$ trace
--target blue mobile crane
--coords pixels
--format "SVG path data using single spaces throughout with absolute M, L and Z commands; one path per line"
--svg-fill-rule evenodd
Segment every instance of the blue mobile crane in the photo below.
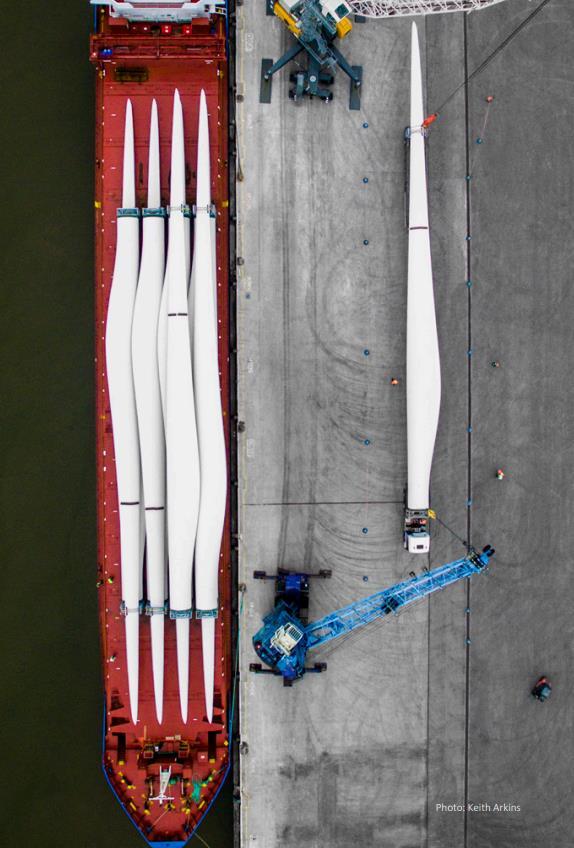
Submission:
M 277 576 L 272 577 L 258 570 L 253 576 L 259 579 L 275 579 L 277 587 L 275 607 L 263 620 L 262 626 L 252 639 L 255 651 L 267 668 L 263 668 L 261 664 L 251 664 L 250 670 L 257 673 L 269 673 L 282 676 L 284 685 L 289 686 L 307 672 L 322 672 L 326 667 L 326 663 L 316 663 L 310 667 L 305 666 L 308 651 L 384 617 L 398 612 L 407 605 L 460 580 L 485 571 L 495 550 L 488 544 L 480 554 L 471 547 L 463 558 L 413 577 L 333 612 L 314 622 L 307 623 L 309 580 L 312 575 L 281 569 Z M 317 577 L 331 577 L 331 571 L 320 571 Z

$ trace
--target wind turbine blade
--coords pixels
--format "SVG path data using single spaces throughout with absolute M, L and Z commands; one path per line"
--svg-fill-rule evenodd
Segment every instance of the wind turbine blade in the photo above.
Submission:
M 440 408 L 441 383 L 438 338 L 434 299 L 429 227 L 425 149 L 425 136 L 422 129 L 423 115 L 423 100 L 422 79 L 417 27 L 413 22 L 411 60 L 411 112 L 410 145 L 408 283 L 407 308 L 407 423 L 408 465 L 407 508 L 415 510 L 426 510 L 429 506 L 429 490 L 431 469 Z
M 183 116 L 180 98 L 176 90 L 174 97 L 174 109 L 172 142 L 171 187 L 167 286 L 166 430 L 169 583 L 170 587 L 170 607 L 176 620 L 179 688 L 182 719 L 187 720 L 189 660 L 189 619 L 192 614 L 192 592 L 193 562 L 199 506 L 200 476 L 188 316 L 188 282 L 186 252 L 186 233 L 189 223 L 184 214 L 185 196 L 185 173 Z
M 213 219 L 211 215 L 211 194 L 208 115 L 205 94 L 202 90 L 200 101 L 197 176 L 197 205 L 195 223 L 193 267 L 190 296 L 193 300 L 193 366 L 201 480 L 201 491 L 195 555 L 195 584 L 196 616 L 202 619 L 202 642 L 206 714 L 211 722 L 213 712 L 215 619 L 218 613 L 218 582 L 220 553 L 227 498 L 227 462 L 219 374 L 219 357 L 216 282 L 214 278 L 215 252 Z
M 152 103 L 150 127 L 148 194 L 148 206 L 143 212 L 143 246 L 132 328 L 132 354 L 135 395 L 140 443 L 147 546 L 147 590 L 151 620 L 152 665 L 157 719 L 161 724 L 163 713 L 164 647 L 165 557 L 165 443 L 157 348 L 152 342 L 157 338 L 159 313 L 163 282 L 165 258 L 165 230 L 163 210 L 159 209 L 160 197 L 159 136 L 157 105 L 154 99 Z
M 202 645 L 204 688 L 205 703 L 207 720 L 210 724 L 213 719 L 214 672 L 215 636 L 215 618 L 203 618 L 201 623 L 202 627 Z
M 181 715 L 184 723 L 187 723 L 188 713 L 189 659 L 190 618 L 178 618 L 176 621 L 176 640 L 180 709 Z
M 121 559 L 121 581 L 123 608 L 125 612 L 126 646 L 130 706 L 132 721 L 137 723 L 139 680 L 139 603 L 141 599 L 141 480 L 139 444 L 132 367 L 131 333 L 139 265 L 139 221 L 135 209 L 135 181 L 134 140 L 132 106 L 128 99 L 126 106 L 124 145 L 122 210 L 118 210 L 116 255 L 106 322 L 106 364 L 113 432 L 119 511 Z

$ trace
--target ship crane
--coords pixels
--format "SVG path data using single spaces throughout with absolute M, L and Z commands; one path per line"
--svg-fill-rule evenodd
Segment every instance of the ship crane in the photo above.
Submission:
M 253 638 L 253 646 L 258 656 L 268 668 L 264 669 L 260 664 L 251 664 L 250 670 L 257 673 L 270 673 L 283 676 L 284 685 L 289 686 L 307 672 L 322 672 L 326 667 L 326 663 L 316 663 L 310 667 L 305 666 L 309 651 L 376 621 L 397 613 L 404 607 L 458 581 L 484 571 L 495 551 L 488 544 L 480 554 L 471 547 L 465 557 L 438 567 L 352 603 L 311 623 L 304 623 L 310 575 L 282 570 L 277 577 L 278 591 L 274 608 L 263 620 L 263 624 Z M 269 579 L 265 572 L 255 572 L 255 578 Z M 321 571 L 317 577 L 330 577 L 330 571 Z

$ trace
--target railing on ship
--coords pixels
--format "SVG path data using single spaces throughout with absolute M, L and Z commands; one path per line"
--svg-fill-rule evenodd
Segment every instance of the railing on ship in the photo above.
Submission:
M 109 8 L 111 17 L 118 18 L 124 18 L 130 21 L 177 22 L 184 23 L 198 17 L 207 17 L 212 14 L 223 11 L 227 0 L 150 0 L 109 0 L 89 0 L 93 6 L 105 6 Z

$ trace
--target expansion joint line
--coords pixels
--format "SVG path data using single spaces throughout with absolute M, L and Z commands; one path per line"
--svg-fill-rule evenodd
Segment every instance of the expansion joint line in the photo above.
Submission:
M 430 765 L 431 710 L 430 706 L 431 690 L 431 660 L 432 606 L 429 594 L 427 606 L 427 656 L 426 709 L 426 743 L 425 774 L 426 792 L 424 801 L 425 805 L 424 813 L 425 817 L 426 843 L 427 848 L 429 844 L 429 813 Z M 424 102 L 429 103 L 429 83 L 430 77 L 429 68 L 428 31 L 428 16 L 423 16 L 425 49 L 424 53 L 426 98 Z M 430 185 L 431 175 L 431 159 L 427 141 L 425 146 L 428 185 Z M 427 558 L 427 568 L 432 569 L 430 549 Z M 420 133 L 424 133 L 423 126 Z M 428 129 L 425 134 L 428 138 Z
M 463 17 L 464 74 L 465 151 L 466 187 L 466 281 L 472 280 L 472 250 L 471 182 L 469 178 L 471 165 L 470 142 L 469 78 L 468 59 L 469 46 L 468 17 L 465 13 Z M 470 636 L 471 624 L 470 620 L 471 586 L 470 579 L 466 579 L 465 651 L 465 691 L 464 746 L 464 848 L 468 848 L 468 814 L 467 810 L 469 797 L 469 735 L 470 713 Z M 466 532 L 469 548 L 471 544 L 472 534 L 471 512 L 472 504 L 472 295 L 472 287 L 467 285 L 467 501 Z

